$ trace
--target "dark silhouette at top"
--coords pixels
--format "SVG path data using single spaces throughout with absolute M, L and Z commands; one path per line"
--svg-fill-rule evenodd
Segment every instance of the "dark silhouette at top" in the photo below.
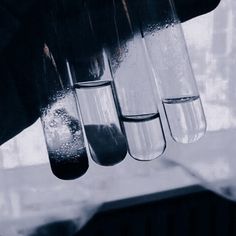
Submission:
M 42 51 L 40 47 L 43 43 L 41 26 L 43 21 L 45 20 L 43 14 L 48 12 L 44 8 L 52 1 L 26 0 L 1 0 L 0 5 L 0 33 L 1 37 L 0 42 L 0 102 L 0 144 L 5 142 L 30 125 L 34 123 L 39 116 L 39 106 L 37 96 L 36 96 L 38 89 L 35 84 L 34 79 L 38 77 L 39 80 L 42 74 L 41 70 L 42 66 Z M 199 15 L 204 14 L 212 10 L 219 4 L 220 0 L 175 0 L 176 10 L 181 21 L 185 21 Z M 99 9 L 105 9 L 109 10 L 109 1 L 105 0 L 99 0 Z M 79 4 L 83 0 L 73 1 Z M 71 1 L 60 1 L 66 4 Z M 95 5 L 97 0 L 92 0 Z M 99 15 L 99 11 L 96 13 Z

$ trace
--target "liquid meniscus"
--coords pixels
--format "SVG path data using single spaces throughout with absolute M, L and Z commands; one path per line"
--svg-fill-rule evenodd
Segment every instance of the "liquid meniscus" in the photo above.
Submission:
M 177 142 L 184 143 L 192 143 L 198 140 L 205 134 L 206 128 L 206 122 L 202 106 L 201 101 L 199 96 L 188 96 L 190 97 L 168 98 L 162 100 L 169 127 L 172 138 Z
M 123 116 L 122 119 L 124 126 L 128 144 L 129 153 L 134 159 L 142 161 L 147 161 L 152 160 L 158 157 L 164 152 L 166 145 L 165 139 L 160 119 L 159 113 L 150 113 L 152 114 L 133 115 L 127 116 Z
M 76 89 L 79 105 L 80 103 L 81 113 L 83 118 L 85 131 L 89 146 L 90 153 L 92 158 L 97 164 L 105 166 L 109 166 L 114 165 L 122 161 L 125 157 L 127 153 L 127 142 L 125 136 L 121 130 L 111 86 L 111 81 L 94 81 L 88 82 L 78 83 L 74 86 Z

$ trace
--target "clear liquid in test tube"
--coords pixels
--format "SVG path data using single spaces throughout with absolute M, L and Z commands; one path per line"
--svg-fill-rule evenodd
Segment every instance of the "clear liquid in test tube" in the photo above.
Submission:
M 90 63 L 89 64 L 87 77 L 82 77 L 81 81 L 79 76 L 80 70 L 77 66 L 77 71 L 73 70 L 73 66 L 68 65 L 68 69 L 74 84 L 83 121 L 85 131 L 88 142 L 91 157 L 97 164 L 105 166 L 112 166 L 122 161 L 125 157 L 127 153 L 127 142 L 120 125 L 120 121 L 118 117 L 117 109 L 114 97 L 112 86 L 113 81 L 111 75 L 107 57 L 105 51 L 102 52 L 89 58 Z
M 198 140 L 205 134 L 206 128 L 206 121 L 199 93 L 190 62 L 186 45 L 180 22 L 177 17 L 172 0 L 164 0 L 154 1 L 142 0 L 133 5 L 136 15 L 142 23 L 141 22 L 141 27 L 147 50 L 151 60 L 154 73 L 155 73 L 156 83 L 161 97 L 172 138 L 177 142 L 184 143 L 191 143 Z
M 58 6 L 56 14 L 59 20 L 55 22 L 59 22 L 57 31 L 59 33 L 63 43 L 60 52 L 66 54 L 67 66 L 67 70 L 70 78 L 71 84 L 75 90 L 78 104 L 81 112 L 84 128 L 88 143 L 89 151 L 92 158 L 97 164 L 105 166 L 115 165 L 123 160 L 127 153 L 127 147 L 125 135 L 122 132 L 114 99 L 112 87 L 112 78 L 107 57 L 99 36 L 101 35 L 100 28 L 96 28 L 93 23 L 93 19 L 100 15 L 97 9 L 90 9 L 89 2 L 96 3 L 100 6 L 99 1 L 63 1 L 57 0 L 61 3 Z M 97 19 L 99 26 L 103 24 L 99 19 Z
M 191 143 L 196 141 L 200 139 L 205 133 L 206 126 L 205 121 L 204 113 L 202 111 L 202 106 L 201 101 L 199 96 L 180 97 L 176 98 L 171 98 L 163 99 L 163 104 L 171 134 L 174 140 L 178 142 L 185 143 Z
M 145 49 L 141 35 L 139 30 L 135 35 L 131 19 L 128 11 L 128 7 L 125 3 L 125 1 L 113 1 L 113 12 L 110 13 L 120 17 L 113 17 L 113 24 L 114 36 L 117 40 L 110 49 L 109 58 L 113 75 L 116 94 L 119 105 L 120 111 L 125 133 L 127 138 L 129 153 L 135 160 L 146 161 L 152 160 L 160 156 L 165 150 L 166 144 L 159 112 L 157 104 L 158 104 L 158 96 L 155 92 L 155 88 L 152 83 L 154 82 L 151 72 L 145 53 Z M 126 40 L 120 41 L 121 36 L 119 34 L 126 34 Z
M 111 81 L 103 81 L 89 86 L 79 83 L 75 85 L 80 106 L 85 126 L 84 126 L 89 145 L 90 152 L 92 157 L 95 162 L 101 165 L 108 166 L 118 163 L 123 160 L 127 153 L 127 146 L 125 138 L 121 131 L 120 124 L 117 114 L 112 92 Z

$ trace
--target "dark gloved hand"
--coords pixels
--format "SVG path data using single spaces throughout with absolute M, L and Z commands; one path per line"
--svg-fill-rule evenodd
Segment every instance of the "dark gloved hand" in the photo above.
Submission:
M 39 53 L 38 55 L 30 49 L 30 44 L 32 47 L 32 42 L 39 41 L 40 36 L 40 32 L 37 32 L 37 22 L 41 20 L 37 15 L 39 8 L 43 5 L 42 1 L 34 0 L 1 0 L 0 5 L 0 89 L 0 145 L 17 134 L 30 125 L 35 122 L 39 115 L 39 106 L 35 95 L 37 90 L 32 78 L 36 75 L 35 65 L 38 61 Z M 176 8 L 179 17 L 181 21 L 185 21 L 202 14 L 204 14 L 214 9 L 219 4 L 220 0 L 175 0 Z M 28 25 L 34 28 L 34 32 L 28 32 Z M 38 75 L 40 77 L 40 69 Z

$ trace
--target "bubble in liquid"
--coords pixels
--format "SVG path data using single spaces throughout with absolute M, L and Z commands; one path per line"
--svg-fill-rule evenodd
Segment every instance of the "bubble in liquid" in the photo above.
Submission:
M 83 175 L 87 171 L 88 167 L 88 161 L 81 124 L 78 118 L 71 116 L 67 107 L 71 108 L 70 105 L 70 97 L 71 93 L 58 93 L 58 98 L 57 102 L 50 105 L 45 109 L 43 110 L 43 114 L 41 118 L 44 129 L 51 168 L 54 175 L 61 179 L 68 180 L 77 178 Z
M 52 171 L 58 178 L 65 179 L 71 179 L 78 178 L 86 172 L 88 168 L 88 162 L 86 150 L 84 146 L 84 143 L 81 124 L 78 120 L 68 115 L 65 109 L 57 109 L 54 113 L 55 120 L 57 121 L 57 134 L 59 131 L 59 137 L 54 138 L 54 142 L 57 141 L 60 146 L 55 150 L 49 151 L 49 157 Z M 60 135 L 60 130 L 62 131 Z

